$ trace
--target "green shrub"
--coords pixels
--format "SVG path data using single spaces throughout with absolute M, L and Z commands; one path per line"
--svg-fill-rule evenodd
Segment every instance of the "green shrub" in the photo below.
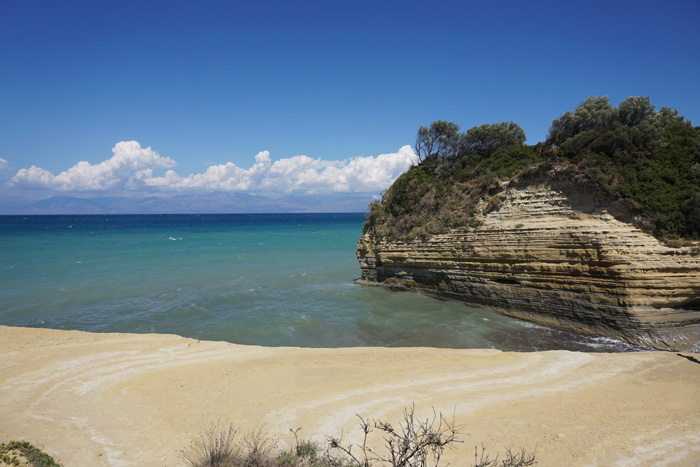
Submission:
M 25 441 L 11 441 L 9 442 L 0 444 L 0 460 L 8 464 L 19 465 L 28 465 L 34 467 L 60 467 L 60 464 L 51 456 L 44 452 L 39 448 Z M 26 463 L 21 463 L 20 457 L 26 458 Z
M 478 163 L 476 167 L 487 169 L 501 179 L 509 179 L 527 167 L 535 165 L 543 160 L 542 156 L 536 152 L 534 146 L 517 145 L 513 145 L 498 150 L 490 156 L 483 159 Z
M 553 121 L 546 142 L 530 146 L 524 145 L 525 135 L 517 124 L 505 122 L 483 125 L 459 134 L 459 126 L 450 122 L 439 121 L 419 130 L 416 147 L 421 163 L 400 176 L 384 194 L 380 202 L 372 202 L 363 231 L 392 241 L 420 239 L 461 227 L 476 225 L 473 216 L 481 199 L 488 202 L 496 181 L 509 179 L 524 170 L 542 163 L 555 161 L 576 168 L 573 174 L 583 174 L 601 183 L 605 188 L 638 206 L 644 215 L 639 226 L 659 237 L 700 238 L 700 127 L 694 127 L 674 110 L 664 107 L 659 111 L 644 97 L 629 97 L 613 108 L 607 97 L 590 97 L 573 112 L 569 111 Z M 486 211 L 497 208 L 492 202 Z
M 617 107 L 611 107 L 606 97 L 590 97 L 573 112 L 568 112 L 554 121 L 547 141 L 557 146 L 559 157 L 587 168 L 588 172 L 625 197 L 635 202 L 653 223 L 653 233 L 658 236 L 678 236 L 690 238 L 700 238 L 700 211 L 696 210 L 695 200 L 700 193 L 699 173 L 694 169 L 700 160 L 700 127 L 694 127 L 674 110 L 664 107 L 659 111 L 650 103 L 648 98 L 632 97 L 626 99 Z

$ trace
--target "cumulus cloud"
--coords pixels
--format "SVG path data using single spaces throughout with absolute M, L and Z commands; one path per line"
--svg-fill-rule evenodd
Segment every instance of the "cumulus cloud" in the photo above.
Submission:
M 285 158 L 272 162 L 268 151 L 262 151 L 256 155 L 254 165 L 248 169 L 241 168 L 231 162 L 225 164 L 210 166 L 204 173 L 181 176 L 172 170 L 168 170 L 163 177 L 154 177 L 143 180 L 145 184 L 167 190 L 183 191 L 187 190 L 228 191 L 247 191 L 264 194 L 288 194 L 292 193 L 315 194 L 327 192 L 374 192 L 384 190 L 402 173 L 417 162 L 418 158 L 409 145 L 401 147 L 398 152 L 376 156 L 356 157 L 343 161 L 328 161 L 301 155 Z
M 0 158 L 0 172 L 1 172 L 8 168 L 9 164 L 8 161 L 2 158 Z
M 23 188 L 45 188 L 63 191 L 106 191 L 118 188 L 134 189 L 142 185 L 142 181 L 151 177 L 153 172 L 153 168 L 170 168 L 176 165 L 175 161 L 167 157 L 162 157 L 149 147 L 143 149 L 137 141 L 119 142 L 112 150 L 113 157 L 95 165 L 82 161 L 67 170 L 56 175 L 45 169 L 33 166 L 28 169 L 21 169 L 11 180 L 12 185 Z
M 176 165 L 172 159 L 160 156 L 150 148 L 142 148 L 137 141 L 118 143 L 113 150 L 113 157 L 95 166 L 81 161 L 73 167 L 57 175 L 36 166 L 21 170 L 12 178 L 11 183 L 19 187 L 40 187 L 66 191 L 106 191 L 118 188 L 137 191 L 143 189 L 172 192 L 211 192 L 215 191 L 234 192 L 244 191 L 264 195 L 336 193 L 362 193 L 377 192 L 388 188 L 395 179 L 419 160 L 410 146 L 404 146 L 394 153 L 363 157 L 359 156 L 342 161 L 331 161 L 300 155 L 273 161 L 268 151 L 259 152 L 255 157 L 253 165 L 248 168 L 242 168 L 231 162 L 209 166 L 205 172 L 183 176 L 171 169 Z M 153 170 L 160 168 L 168 169 L 163 176 L 154 176 Z

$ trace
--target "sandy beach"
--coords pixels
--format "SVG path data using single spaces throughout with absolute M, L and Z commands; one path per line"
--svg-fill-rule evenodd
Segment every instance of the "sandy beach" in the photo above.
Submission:
M 427 418 L 434 409 L 452 417 L 461 427 L 462 441 L 446 458 L 453 465 L 472 465 L 474 446 L 483 444 L 490 453 L 523 446 L 534 451 L 541 466 L 700 466 L 700 364 L 697 354 L 658 352 L 595 354 L 560 351 L 529 353 L 509 353 L 492 350 L 454 350 L 423 348 L 362 348 L 328 349 L 269 348 L 200 341 L 169 335 L 101 334 L 0 326 L 0 440 L 21 439 L 40 445 L 67 466 L 104 465 L 162 466 L 183 465 L 179 456 L 201 429 L 220 419 L 239 428 L 241 434 L 262 427 L 267 433 L 289 439 L 289 429 L 302 427 L 304 435 L 322 441 L 329 435 L 343 435 L 346 442 L 360 440 L 357 415 L 397 423 L 405 407 L 414 404 L 417 416 Z

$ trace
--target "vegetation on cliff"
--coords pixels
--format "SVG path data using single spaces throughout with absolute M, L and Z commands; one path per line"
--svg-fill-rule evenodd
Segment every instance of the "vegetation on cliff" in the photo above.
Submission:
M 572 177 L 583 175 L 600 183 L 602 187 L 633 203 L 643 215 L 642 224 L 656 236 L 670 238 L 700 238 L 700 127 L 695 127 L 675 110 L 666 107 L 656 110 L 647 97 L 629 97 L 613 108 L 607 97 L 589 97 L 573 111 L 569 111 L 553 121 L 546 142 L 525 146 L 526 136 L 521 127 L 513 122 L 485 124 L 460 133 L 460 126 L 452 122 L 438 121 L 419 129 L 415 146 L 420 162 L 398 178 L 384 194 L 382 200 L 371 204 L 363 231 L 392 240 L 423 238 L 455 228 L 479 226 L 478 211 L 485 213 L 499 206 L 490 196 L 499 190 L 500 184 L 524 170 L 546 162 L 562 166 Z

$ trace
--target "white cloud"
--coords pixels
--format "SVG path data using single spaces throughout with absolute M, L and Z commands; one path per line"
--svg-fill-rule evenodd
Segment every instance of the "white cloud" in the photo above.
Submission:
M 133 189 L 143 185 L 142 181 L 152 177 L 152 168 L 169 168 L 176 165 L 175 161 L 169 158 L 160 156 L 149 147 L 143 149 L 137 141 L 119 142 L 112 150 L 114 155 L 109 159 L 95 165 L 82 161 L 67 170 L 56 175 L 45 169 L 33 166 L 28 169 L 20 169 L 10 182 L 17 187 L 34 188 L 47 188 L 62 191 L 106 191 L 117 188 Z
M 143 180 L 145 184 L 166 190 L 246 191 L 263 194 L 299 193 L 310 194 L 329 192 L 376 192 L 388 188 L 395 179 L 417 161 L 417 157 L 410 146 L 403 146 L 397 153 L 384 154 L 374 157 L 357 157 L 342 161 L 327 161 L 302 155 L 285 158 L 272 162 L 268 151 L 259 152 L 255 157 L 255 164 L 249 169 L 241 168 L 231 162 L 224 164 L 211 166 L 203 173 L 182 177 L 172 170 L 167 171 L 163 177 L 155 177 Z
M 174 167 L 176 162 L 169 158 L 160 156 L 150 148 L 143 149 L 137 141 L 118 143 L 113 150 L 115 156 L 97 165 L 81 162 L 57 175 L 36 166 L 21 170 L 12 178 L 11 183 L 18 187 L 45 188 L 66 191 L 109 191 L 117 188 L 135 191 L 142 189 L 172 192 L 192 192 L 203 193 L 216 191 L 233 192 L 243 191 L 264 195 L 338 193 L 361 193 L 378 192 L 388 188 L 395 179 L 419 160 L 410 146 L 403 146 L 395 153 L 364 157 L 356 157 L 341 161 L 328 161 L 301 155 L 281 159 L 273 162 L 268 151 L 258 152 L 251 168 L 242 168 L 231 162 L 209 166 L 205 172 L 183 176 L 172 170 L 167 170 L 163 176 L 154 176 L 153 169 Z
M 1 172 L 8 168 L 9 164 L 8 161 L 2 158 L 0 158 L 0 172 Z

